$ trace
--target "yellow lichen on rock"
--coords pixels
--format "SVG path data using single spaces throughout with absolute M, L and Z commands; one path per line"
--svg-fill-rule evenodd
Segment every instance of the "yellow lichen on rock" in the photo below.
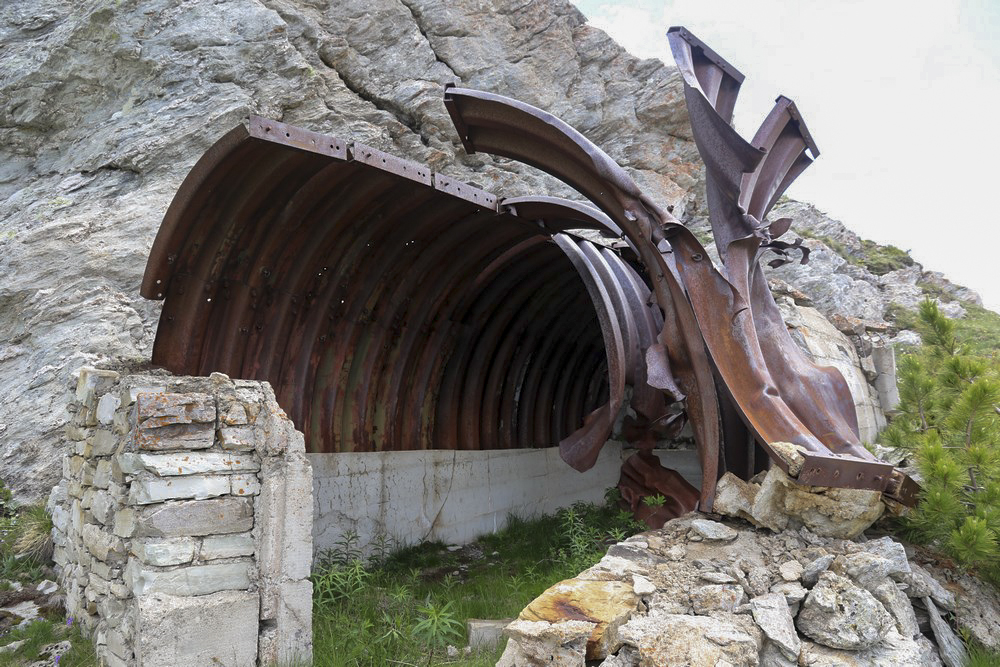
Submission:
M 614 652 L 621 646 L 618 630 L 637 609 L 639 597 L 629 583 L 621 581 L 599 581 L 574 578 L 560 582 L 549 588 L 529 604 L 521 613 L 519 619 L 529 621 L 546 621 L 553 623 L 568 620 L 575 620 L 596 623 L 587 643 L 586 656 L 587 660 L 601 659 Z

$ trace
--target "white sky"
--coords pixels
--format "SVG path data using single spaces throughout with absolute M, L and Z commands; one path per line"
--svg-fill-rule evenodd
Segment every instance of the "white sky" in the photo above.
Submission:
M 987 307 L 1000 312 L 1000 222 L 989 197 L 1000 189 L 1000 116 L 1000 1 L 991 0 L 575 0 L 591 23 L 607 32 L 637 57 L 655 57 L 672 64 L 665 36 L 668 26 L 684 25 L 746 75 L 735 113 L 736 128 L 749 140 L 780 92 L 796 102 L 822 155 L 788 190 L 789 197 L 813 203 L 863 237 L 907 249 L 926 269 L 941 271 L 951 280 L 979 291 Z

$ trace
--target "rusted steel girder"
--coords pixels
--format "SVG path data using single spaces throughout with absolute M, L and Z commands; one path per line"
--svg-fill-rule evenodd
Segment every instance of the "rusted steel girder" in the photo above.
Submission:
M 444 99 L 467 150 L 489 152 L 530 163 L 569 183 L 598 206 L 541 196 L 507 199 L 367 146 L 256 117 L 222 137 L 196 164 L 173 199 L 151 251 L 141 293 L 164 302 L 152 362 L 181 373 L 224 372 L 238 378 L 268 379 L 313 452 L 559 446 L 564 460 L 581 471 L 591 467 L 614 429 L 643 450 L 623 467 L 623 488 L 634 496 L 655 491 L 670 497 L 663 514 L 712 508 L 716 480 L 727 469 L 745 478 L 767 465 L 760 451 L 803 483 L 876 489 L 912 504 L 913 483 L 860 447 L 852 400 L 839 372 L 811 364 L 790 339 L 758 266 L 759 254 L 772 249 L 782 262 L 793 245 L 777 241 L 789 221 L 764 222 L 774 201 L 817 152 L 792 102 L 781 98 L 750 144 L 728 126 L 743 75 L 683 29 L 671 29 L 670 43 L 683 75 L 694 135 L 706 163 L 711 222 L 723 264 L 717 268 L 692 233 L 648 198 L 611 158 L 568 125 L 539 109 L 489 93 L 450 87 Z M 687 420 L 693 428 L 703 475 L 699 492 L 661 468 L 647 450 L 680 430 Z

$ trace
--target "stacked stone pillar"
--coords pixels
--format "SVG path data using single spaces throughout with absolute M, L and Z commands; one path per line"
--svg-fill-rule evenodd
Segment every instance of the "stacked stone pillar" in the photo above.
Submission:
M 55 560 L 67 598 L 67 612 L 95 638 L 100 659 L 108 666 L 230 665 L 236 667 L 308 660 L 311 656 L 312 477 L 302 438 L 277 404 L 268 383 L 235 380 L 217 373 L 207 378 L 177 377 L 157 373 L 124 375 L 108 370 L 82 369 L 73 402 L 61 483 L 54 488 L 48 503 L 54 522 Z

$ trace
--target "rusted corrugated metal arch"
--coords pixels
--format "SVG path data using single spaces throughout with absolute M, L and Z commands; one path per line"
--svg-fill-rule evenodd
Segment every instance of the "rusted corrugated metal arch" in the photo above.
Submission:
M 678 431 L 687 417 L 692 425 L 702 467 L 701 508 L 711 509 L 717 476 L 728 469 L 745 478 L 766 465 L 761 452 L 806 483 L 883 490 L 906 502 L 913 502 L 913 483 L 861 447 L 850 393 L 837 370 L 814 366 L 790 339 L 758 265 L 761 252 L 773 250 L 783 262 L 791 245 L 777 240 L 790 221 L 764 222 L 773 203 L 818 153 L 793 103 L 781 97 L 751 143 L 743 140 L 729 125 L 743 75 L 683 28 L 674 28 L 668 37 L 683 77 L 694 137 L 706 163 L 710 218 L 723 265 L 716 268 L 694 235 L 648 198 L 614 160 L 560 119 L 521 102 L 479 91 L 449 88 L 444 100 L 467 150 L 492 153 L 532 164 L 576 188 L 599 208 L 545 196 L 501 200 L 495 195 L 366 146 L 256 117 L 227 134 L 203 156 L 179 189 L 154 243 L 141 290 L 145 297 L 165 300 L 152 361 L 176 372 L 267 379 L 313 451 L 503 448 L 559 444 L 564 460 L 582 471 L 592 466 L 620 417 L 624 435 L 644 449 Z M 628 463 L 622 480 L 650 480 L 657 465 L 647 458 Z M 677 480 L 664 483 L 677 491 L 672 513 L 693 507 L 693 495 Z M 597 230 L 616 242 L 594 244 L 573 229 Z M 805 459 L 800 469 L 777 443 L 793 443 Z
M 434 448 L 499 448 L 553 445 L 579 429 L 595 457 L 622 405 L 641 344 L 656 334 L 659 312 L 647 303 L 648 291 L 638 273 L 613 250 L 564 233 L 573 227 L 620 233 L 604 214 L 586 205 L 548 197 L 512 199 L 501 207 L 495 195 L 368 147 L 258 117 L 222 137 L 192 169 L 167 213 L 152 250 L 142 288 L 144 297 L 165 300 L 152 361 L 176 372 L 206 374 L 214 371 L 272 381 L 280 402 L 316 451 L 356 451 Z

